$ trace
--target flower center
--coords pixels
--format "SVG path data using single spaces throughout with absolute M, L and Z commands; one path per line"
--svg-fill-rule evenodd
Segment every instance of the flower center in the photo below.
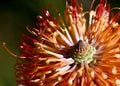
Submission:
M 93 55 L 96 53 L 96 49 L 89 44 L 88 44 L 85 42 L 81 40 L 79 40 L 77 44 L 72 48 L 71 55 L 70 56 L 74 59 L 77 64 L 83 62 L 87 62 L 88 64 L 92 62 L 95 62 L 96 61 L 94 57 L 93 59 Z

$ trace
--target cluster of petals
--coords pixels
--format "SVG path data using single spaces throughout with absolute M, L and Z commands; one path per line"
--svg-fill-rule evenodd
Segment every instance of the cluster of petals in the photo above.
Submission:
M 15 67 L 16 73 L 17 84 L 20 86 L 120 86 L 120 26 L 119 22 L 120 18 L 120 11 L 114 14 L 113 12 L 112 12 L 114 8 L 112 9 L 110 8 L 110 4 L 107 3 L 107 0 L 100 0 L 98 5 L 93 10 L 93 6 L 94 2 L 91 3 L 90 10 L 85 12 L 81 4 L 76 0 L 69 0 L 67 1 L 66 2 L 66 7 L 64 15 L 64 20 L 63 18 L 58 11 L 54 11 L 58 13 L 58 17 L 53 16 L 50 12 L 46 9 L 42 11 L 43 15 L 44 16 L 37 16 L 38 21 L 35 28 L 28 26 L 27 27 L 28 31 L 33 35 L 29 35 L 23 34 L 22 40 L 20 46 L 20 55 L 17 59 Z M 96 60 L 89 63 L 88 64 L 87 60 L 82 60 L 78 62 L 74 59 L 70 53 L 73 48 L 72 48 L 81 40 L 85 42 L 96 49 L 96 50 L 92 58 Z M 87 20 L 86 15 L 90 17 Z M 82 48 L 82 45 L 78 47 Z M 87 53 L 89 57 L 89 52 L 87 52 Z

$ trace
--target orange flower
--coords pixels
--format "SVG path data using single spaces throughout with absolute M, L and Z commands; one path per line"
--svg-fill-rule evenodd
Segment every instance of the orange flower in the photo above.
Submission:
M 100 0 L 100 3 L 96 6 L 95 10 L 92 10 L 92 6 L 94 2 L 92 2 L 91 6 L 90 11 L 84 11 L 82 6 L 76 1 L 78 0 L 67 0 L 66 3 L 65 17 L 65 21 L 64 22 L 60 14 L 58 13 L 59 18 L 54 17 L 50 14 L 48 10 L 43 10 L 42 12 L 44 16 L 37 16 L 38 21 L 37 24 L 36 28 L 32 28 L 28 26 L 27 27 L 28 31 L 34 35 L 34 36 L 31 37 L 24 34 L 23 35 L 22 44 L 21 42 L 20 49 L 21 47 L 20 55 L 17 59 L 17 62 L 15 68 L 17 75 L 16 74 L 17 79 L 17 82 L 19 86 L 120 86 L 120 26 L 118 22 L 119 22 L 120 18 L 120 12 L 116 13 L 115 15 L 111 15 L 111 11 L 110 6 L 107 2 L 107 0 Z M 89 20 L 86 19 L 85 15 L 89 15 Z

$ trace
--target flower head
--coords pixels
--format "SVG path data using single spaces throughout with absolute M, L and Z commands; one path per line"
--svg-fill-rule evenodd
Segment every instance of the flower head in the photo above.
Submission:
M 42 10 L 43 16 L 37 16 L 37 26 L 34 28 L 27 26 L 28 31 L 34 35 L 35 36 L 30 36 L 23 34 L 22 42 L 20 46 L 20 55 L 17 59 L 17 62 L 15 68 L 17 74 L 16 76 L 18 85 L 23 86 L 120 86 L 120 26 L 118 22 L 119 22 L 120 18 L 120 12 L 116 13 L 117 14 L 112 14 L 112 9 L 110 9 L 110 5 L 107 2 L 107 0 L 100 0 L 100 3 L 96 6 L 95 10 L 92 10 L 93 1 L 91 5 L 90 11 L 85 12 L 81 4 L 76 0 L 68 0 L 66 2 L 65 19 L 65 23 L 64 21 L 59 13 L 58 14 L 58 18 L 54 17 L 48 10 Z M 90 20 L 86 19 L 85 15 L 89 15 L 89 19 Z

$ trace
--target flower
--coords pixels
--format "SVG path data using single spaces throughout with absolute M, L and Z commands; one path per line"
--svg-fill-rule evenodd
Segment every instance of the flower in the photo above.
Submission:
M 84 10 L 81 4 L 79 4 L 77 0 L 67 0 L 66 3 L 65 18 L 65 22 L 59 12 L 58 14 L 58 18 L 54 16 L 46 9 L 42 11 L 43 15 L 44 16 L 37 16 L 37 20 L 38 20 L 37 24 L 35 28 L 28 26 L 27 27 L 28 31 L 34 35 L 32 36 L 31 36 L 23 34 L 22 41 L 20 45 L 20 55 L 17 59 L 15 67 L 16 73 L 17 82 L 19 86 L 120 86 L 120 27 L 119 22 L 120 18 L 120 14 L 119 10 L 116 14 L 111 13 L 113 9 L 118 9 L 120 8 L 116 8 L 110 9 L 110 5 L 107 2 L 107 0 L 101 0 L 94 10 L 93 11 L 93 6 L 94 0 L 93 1 L 90 8 L 90 11 L 84 11 Z M 89 19 L 86 18 L 86 15 L 89 15 Z

